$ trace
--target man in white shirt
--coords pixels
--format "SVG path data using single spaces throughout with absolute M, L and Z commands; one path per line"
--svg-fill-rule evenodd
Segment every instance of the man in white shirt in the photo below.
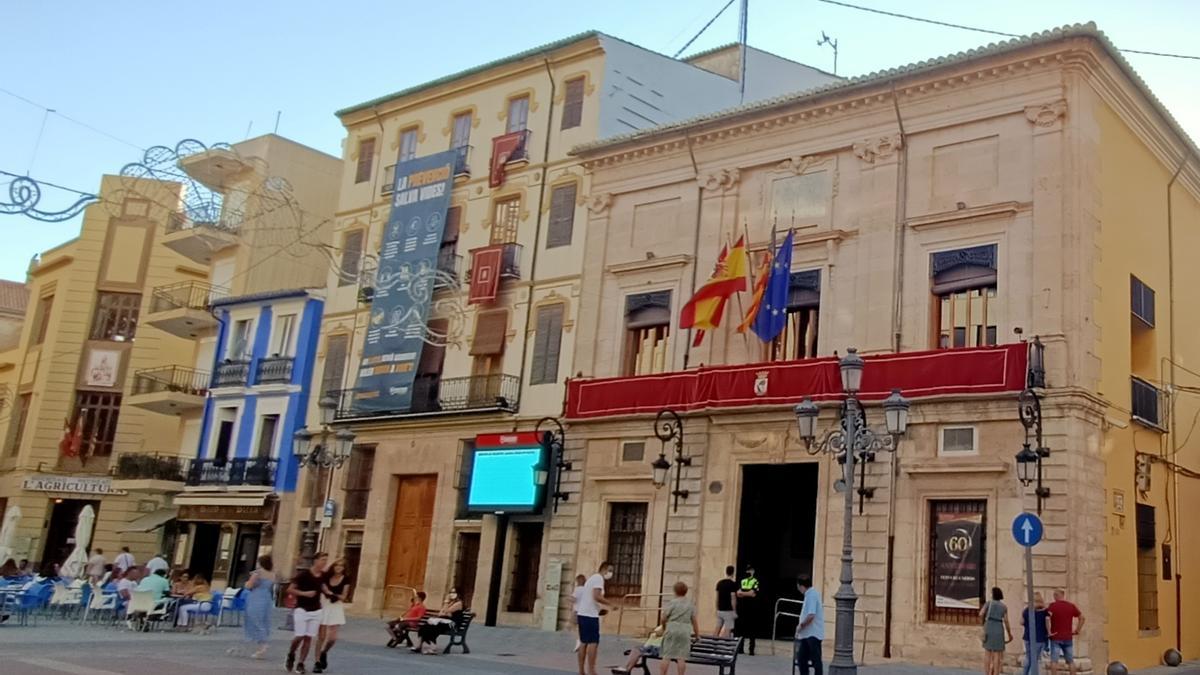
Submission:
M 803 596 L 803 604 L 795 637 L 795 661 L 798 665 L 800 675 L 808 675 L 811 669 L 812 675 L 823 675 L 823 667 L 821 647 L 824 636 L 824 615 L 821 595 L 812 585 L 811 575 L 801 575 L 796 585 Z
M 136 563 L 134 558 L 130 552 L 129 548 L 126 546 L 121 548 L 121 552 L 115 559 L 113 564 L 115 571 L 123 575 L 130 569 L 134 567 Z
M 107 560 L 103 554 L 103 549 L 96 548 L 86 564 L 86 574 L 90 577 L 93 582 L 99 582 L 105 575 L 105 568 L 107 564 Z
M 127 603 L 131 600 L 131 594 L 137 587 L 140 576 L 136 568 L 130 567 L 121 577 L 117 582 L 116 586 L 118 595 Z
M 158 571 L 161 570 L 165 572 L 169 571 L 170 567 L 166 560 L 160 555 L 156 555 L 147 562 L 146 566 L 148 574 L 153 574 Z
M 578 653 L 579 675 L 597 675 L 596 664 L 600 639 L 600 615 L 610 609 L 614 609 L 615 605 L 606 600 L 604 594 L 605 581 L 613 578 L 612 564 L 606 561 L 601 564 L 597 573 L 588 578 L 575 608 L 577 618 L 580 647 Z

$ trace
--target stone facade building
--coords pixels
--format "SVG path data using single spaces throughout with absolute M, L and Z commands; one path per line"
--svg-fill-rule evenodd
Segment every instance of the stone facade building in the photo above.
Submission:
M 653 624 L 656 592 L 681 578 L 697 589 L 703 625 L 712 626 L 713 587 L 727 564 L 755 564 L 769 601 L 792 596 L 796 574 L 812 572 L 826 599 L 831 640 L 842 538 L 840 467 L 826 456 L 806 453 L 791 408 L 804 395 L 823 403 L 818 428 L 833 427 L 838 393 L 835 356 L 854 346 L 866 355 L 867 423 L 882 426 L 878 402 L 894 385 L 912 401 L 911 427 L 895 453 L 880 453 L 854 487 L 875 488 L 854 513 L 857 648 L 865 658 L 974 666 L 980 649 L 975 606 L 992 585 L 1004 589 L 1016 630 L 1024 600 L 1023 554 L 1009 530 L 1019 512 L 1040 510 L 1047 530 L 1032 559 L 1039 589 L 1063 588 L 1089 618 L 1077 648 L 1085 663 L 1153 664 L 1167 648 L 1200 649 L 1200 622 L 1190 585 L 1199 541 L 1179 520 L 1198 500 L 1187 470 L 1200 464 L 1200 448 L 1189 432 L 1198 409 L 1191 366 L 1200 355 L 1193 319 L 1173 293 L 1200 281 L 1179 257 L 1200 237 L 1200 175 L 1194 145 L 1095 26 L 1078 26 L 818 88 L 577 148 L 592 181 L 572 380 L 568 385 L 565 493 L 548 533 L 549 557 L 564 563 L 564 579 L 611 559 L 619 569 L 608 594 L 631 596 L 619 617 L 622 633 Z M 770 346 L 735 330 L 750 294 L 729 302 L 723 326 L 694 348 L 692 332 L 678 329 L 679 309 L 705 278 L 722 248 L 745 235 L 757 270 L 759 255 L 794 231 L 785 337 Z M 1018 420 L 1018 395 L 1030 383 L 1040 400 L 1045 445 L 1043 505 L 1015 474 L 1014 455 L 1035 438 Z M 691 464 L 671 469 L 669 486 L 655 490 L 649 464 L 660 452 L 673 461 L 675 448 L 655 437 L 655 413 L 667 407 L 683 416 L 682 453 Z M 968 593 L 934 584 L 953 547 L 938 524 L 966 527 L 977 566 L 967 575 Z M 1033 341 L 1044 345 L 1045 373 L 1026 380 Z M 686 494 L 673 497 L 675 471 Z M 559 616 L 571 601 L 564 583 Z

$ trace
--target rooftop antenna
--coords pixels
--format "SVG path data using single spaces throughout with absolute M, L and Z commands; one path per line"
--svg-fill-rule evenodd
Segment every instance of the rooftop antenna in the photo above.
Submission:
M 249 138 L 253 124 L 253 120 L 251 120 L 248 124 L 247 128 L 245 133 L 244 140 Z
M 744 104 L 745 96 L 747 49 L 748 19 L 748 4 L 749 0 L 741 0 L 740 5 L 739 31 L 740 57 L 740 75 L 739 79 L 740 93 L 740 101 Z
M 838 40 L 831 38 L 822 30 L 822 39 L 816 43 L 818 47 L 828 45 L 833 49 L 833 74 L 837 75 L 838 44 Z
M 277 112 L 273 133 L 277 135 L 278 131 L 281 115 L 281 110 Z

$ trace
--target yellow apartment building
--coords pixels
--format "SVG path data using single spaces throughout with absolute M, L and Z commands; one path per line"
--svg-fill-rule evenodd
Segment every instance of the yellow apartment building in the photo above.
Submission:
M 974 667 L 979 650 L 978 606 L 992 585 L 1004 589 L 1013 622 L 1024 603 L 1023 551 L 1009 527 L 1020 511 L 1040 511 L 1046 537 L 1032 550 L 1036 584 L 1045 594 L 1062 587 L 1088 618 L 1075 650 L 1095 673 L 1115 659 L 1135 669 L 1158 663 L 1167 649 L 1200 652 L 1195 578 L 1200 572 L 1200 531 L 1185 524 L 1199 499 L 1200 443 L 1192 432 L 1200 406 L 1200 333 L 1185 299 L 1200 280 L 1186 255 L 1200 243 L 1200 168 L 1195 145 L 1096 26 L 1082 24 L 588 144 L 574 150 L 587 171 L 587 222 L 574 326 L 573 379 L 567 384 L 564 501 L 551 521 L 547 540 L 561 544 L 549 557 L 569 576 L 611 559 L 618 567 L 608 595 L 628 596 L 627 609 L 606 618 L 604 631 L 638 631 L 653 622 L 656 594 L 679 578 L 698 589 L 697 607 L 709 608 L 726 564 L 755 565 L 765 596 L 748 634 L 788 639 L 795 624 L 772 610 L 795 611 L 795 577 L 811 572 L 826 600 L 831 645 L 843 534 L 843 489 L 853 489 L 857 656 Z M 678 329 L 679 308 L 708 276 L 720 248 L 746 235 L 754 267 L 792 231 L 784 330 L 771 344 L 735 330 L 750 296 L 730 300 L 724 324 L 693 348 L 691 331 Z M 801 443 L 793 406 L 806 396 L 822 404 L 818 430 L 834 428 L 841 391 L 835 358 L 851 346 L 866 356 L 863 392 L 869 429 L 882 427 L 881 400 L 896 386 L 911 400 L 911 425 L 895 452 L 875 452 L 864 474 L 842 482 L 838 464 Z M 1039 476 L 1022 483 L 1015 457 L 1025 444 L 1046 449 Z M 667 409 L 681 416 L 681 446 L 661 439 L 655 416 Z M 666 488 L 654 488 L 651 462 L 660 456 L 671 465 Z M 1017 406 L 1039 403 L 1042 426 L 1024 427 Z M 560 591 L 560 626 L 571 599 L 566 585 Z M 716 620 L 702 608 L 704 631 Z
M 248 577 L 259 554 L 271 551 L 277 518 L 292 509 L 295 469 L 290 435 L 304 423 L 304 386 L 310 377 L 313 346 L 304 337 L 318 325 L 341 161 L 284 137 L 268 134 L 231 145 L 195 146 L 186 140 L 167 157 L 143 170 L 165 181 L 182 184 L 185 194 L 161 235 L 162 246 L 176 252 L 205 273 L 202 277 L 153 286 L 145 316 L 146 330 L 188 340 L 194 348 L 185 358 L 161 367 L 136 371 L 127 407 L 142 408 L 175 425 L 172 435 L 145 440 L 153 456 L 122 457 L 114 472 L 120 486 L 154 485 L 172 499 L 163 509 L 126 527 L 135 531 L 162 529 L 164 549 L 173 565 L 204 575 L 218 584 L 238 584 Z
M 0 461 L 0 502 L 5 509 L 20 508 L 15 552 L 35 563 L 61 563 L 71 551 L 78 513 L 87 504 L 97 512 L 92 546 L 116 553 L 120 544 L 130 545 L 143 560 L 158 550 L 159 537 L 142 533 L 118 534 L 122 525 L 161 509 L 168 499 L 153 483 L 120 487 L 109 474 L 124 453 L 155 452 L 158 439 L 176 439 L 177 419 L 125 404 L 131 395 L 136 372 L 186 362 L 192 359 L 193 341 L 139 326 L 154 287 L 206 278 L 207 270 L 161 244 L 174 205 L 181 200 L 181 185 L 106 175 L 100 184 L 100 202 L 86 208 L 78 237 L 43 253 L 30 266 L 27 283 L 30 298 L 19 343 L 0 357 L 0 376 L 15 398 L 0 427 L 5 446 Z
M 550 507 L 537 506 L 499 516 L 469 503 L 476 441 L 516 431 L 532 432 L 541 418 L 559 416 L 578 331 L 586 215 L 605 205 L 590 199 L 588 180 L 571 146 L 737 104 L 744 96 L 736 79 L 740 54 L 732 46 L 701 55 L 696 63 L 672 59 L 600 33 L 590 31 L 338 111 L 347 133 L 333 241 L 336 263 L 328 278 L 318 369 L 308 419 L 318 419 L 318 403 L 329 394 L 334 428 L 354 431 L 357 442 L 341 468 L 318 482 L 332 485 L 335 508 L 322 525 L 321 548 L 348 558 L 357 584 L 355 610 L 373 612 L 406 605 L 413 589 L 426 589 L 435 603 L 454 585 L 488 623 L 553 626 L 557 602 L 543 603 L 545 585 L 558 583 L 556 571 L 547 571 L 548 554 L 558 546 L 544 535 Z M 757 50 L 748 50 L 746 100 L 837 80 L 832 76 Z M 446 202 L 421 214 L 431 233 L 429 256 L 397 264 L 402 230 L 410 222 L 389 222 L 426 197 L 412 187 L 433 181 L 428 197 Z M 377 353 L 395 322 L 406 322 L 419 346 L 381 359 Z M 298 553 L 301 514 L 289 524 L 288 553 Z M 396 289 L 424 290 L 397 315 Z M 382 371 L 405 382 L 380 390 L 367 383 Z M 311 490 L 309 501 L 325 501 Z

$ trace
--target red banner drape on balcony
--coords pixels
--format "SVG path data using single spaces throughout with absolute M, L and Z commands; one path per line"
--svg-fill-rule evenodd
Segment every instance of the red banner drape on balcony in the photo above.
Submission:
M 489 175 L 489 186 L 493 188 L 500 187 L 504 182 L 506 165 L 513 154 L 519 150 L 525 138 L 525 130 L 520 130 L 493 138 L 493 145 Z
M 805 396 L 818 400 L 838 399 L 842 394 L 837 358 L 708 367 L 679 372 L 632 377 L 570 380 L 568 384 L 567 418 L 577 419 L 654 413 L 665 407 L 682 412 L 711 408 L 731 408 L 798 403 Z M 995 347 L 943 350 L 867 356 L 860 399 L 874 401 L 885 399 L 893 388 L 899 388 L 910 400 L 943 395 L 990 394 L 1019 391 L 1025 387 L 1027 344 L 1019 343 Z
M 471 250 L 472 261 L 469 297 L 469 304 L 494 302 L 497 297 L 505 244 L 498 244 Z

